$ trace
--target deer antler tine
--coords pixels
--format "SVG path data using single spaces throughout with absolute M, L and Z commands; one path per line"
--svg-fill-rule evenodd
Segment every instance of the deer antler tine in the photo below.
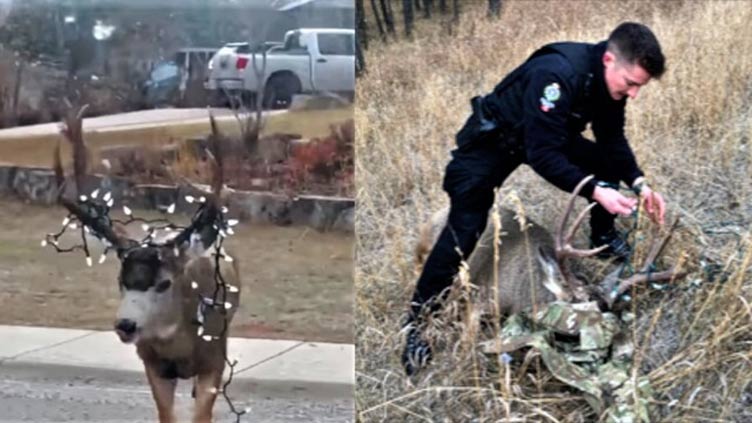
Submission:
M 670 280 L 685 276 L 687 272 L 678 272 L 673 266 L 671 269 L 664 271 L 652 273 L 643 273 L 635 274 L 628 278 L 620 282 L 615 292 L 609 294 L 608 301 L 610 307 L 615 300 L 634 285 L 640 283 Z
M 603 251 L 608 248 L 608 245 L 603 245 L 598 247 L 590 249 L 578 249 L 570 247 L 567 252 L 569 256 L 578 257 L 589 257 L 599 253 Z
M 53 167 L 55 174 L 55 178 L 58 192 L 57 193 L 57 198 L 59 198 L 63 195 L 65 182 L 64 172 L 62 167 L 61 150 L 61 143 L 59 139 L 55 147 L 53 159 Z
M 661 253 L 667 244 L 670 240 L 675 230 L 678 226 L 679 221 L 680 217 L 677 216 L 672 224 L 669 228 L 668 232 L 659 244 L 654 241 L 652 245 L 648 255 L 646 258 L 644 266 L 641 270 L 643 273 L 648 271 L 650 267 L 656 259 Z
M 213 114 L 210 111 L 210 120 L 212 133 L 210 146 L 212 154 L 209 154 L 213 168 L 213 172 L 211 184 L 212 194 L 216 199 L 218 201 L 220 197 L 220 193 L 224 179 L 224 155 L 222 151 L 222 144 L 221 139 L 222 135 L 220 132 Z
M 578 230 L 584 219 L 589 213 L 597 204 L 596 202 L 591 203 L 584 209 L 580 212 L 574 222 L 571 226 L 569 231 L 565 238 L 566 244 L 571 244 L 573 238 L 577 230 Z
M 563 246 L 563 236 L 568 219 L 571 212 L 574 206 L 575 200 L 586 183 L 590 181 L 595 175 L 589 175 L 581 180 L 575 188 L 572 193 L 568 204 L 560 220 L 559 226 L 556 235 L 555 239 L 557 247 Z

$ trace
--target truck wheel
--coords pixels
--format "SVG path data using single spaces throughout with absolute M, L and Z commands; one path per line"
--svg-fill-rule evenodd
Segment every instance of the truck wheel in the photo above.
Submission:
M 288 74 L 279 74 L 271 77 L 267 83 L 264 92 L 263 104 L 265 109 L 272 109 L 285 108 L 289 107 L 293 96 L 301 91 L 301 84 L 296 76 Z

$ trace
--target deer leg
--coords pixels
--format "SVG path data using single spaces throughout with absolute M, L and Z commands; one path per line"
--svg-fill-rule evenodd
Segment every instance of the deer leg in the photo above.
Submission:
M 145 372 L 152 391 L 152 394 L 157 406 L 158 414 L 160 423 L 174 423 L 177 421 L 174 415 L 174 396 L 177 383 L 176 379 L 167 379 L 160 377 L 157 367 L 152 364 L 145 362 Z
M 211 423 L 212 419 L 212 412 L 215 401 L 219 391 L 222 378 L 222 369 L 216 370 L 204 373 L 199 373 L 196 379 L 195 392 L 195 403 L 193 423 Z

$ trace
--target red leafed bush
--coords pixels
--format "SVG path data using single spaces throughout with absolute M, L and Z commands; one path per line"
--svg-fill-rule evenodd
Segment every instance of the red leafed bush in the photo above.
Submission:
M 352 119 L 338 125 L 331 125 L 331 134 L 322 138 L 313 138 L 307 141 L 300 141 L 291 145 L 289 165 L 292 183 L 300 188 L 310 185 L 331 184 L 338 186 L 340 193 L 345 194 L 350 193 L 353 180 L 353 154 L 354 124 Z

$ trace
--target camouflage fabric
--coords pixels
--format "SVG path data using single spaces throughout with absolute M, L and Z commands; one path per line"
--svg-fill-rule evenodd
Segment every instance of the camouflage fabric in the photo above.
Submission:
M 499 338 L 481 345 L 485 353 L 506 355 L 525 348 L 533 348 L 539 353 L 546 367 L 556 379 L 584 393 L 587 401 L 595 413 L 609 423 L 628 423 L 649 422 L 649 403 L 652 397 L 652 390 L 647 377 L 637 377 L 637 387 L 631 373 L 633 346 L 625 328 L 625 320 L 634 319 L 631 315 L 622 320 L 613 313 L 600 311 L 596 303 L 570 303 L 557 301 L 540 308 L 535 313 L 525 312 L 514 315 L 507 319 L 501 330 Z

